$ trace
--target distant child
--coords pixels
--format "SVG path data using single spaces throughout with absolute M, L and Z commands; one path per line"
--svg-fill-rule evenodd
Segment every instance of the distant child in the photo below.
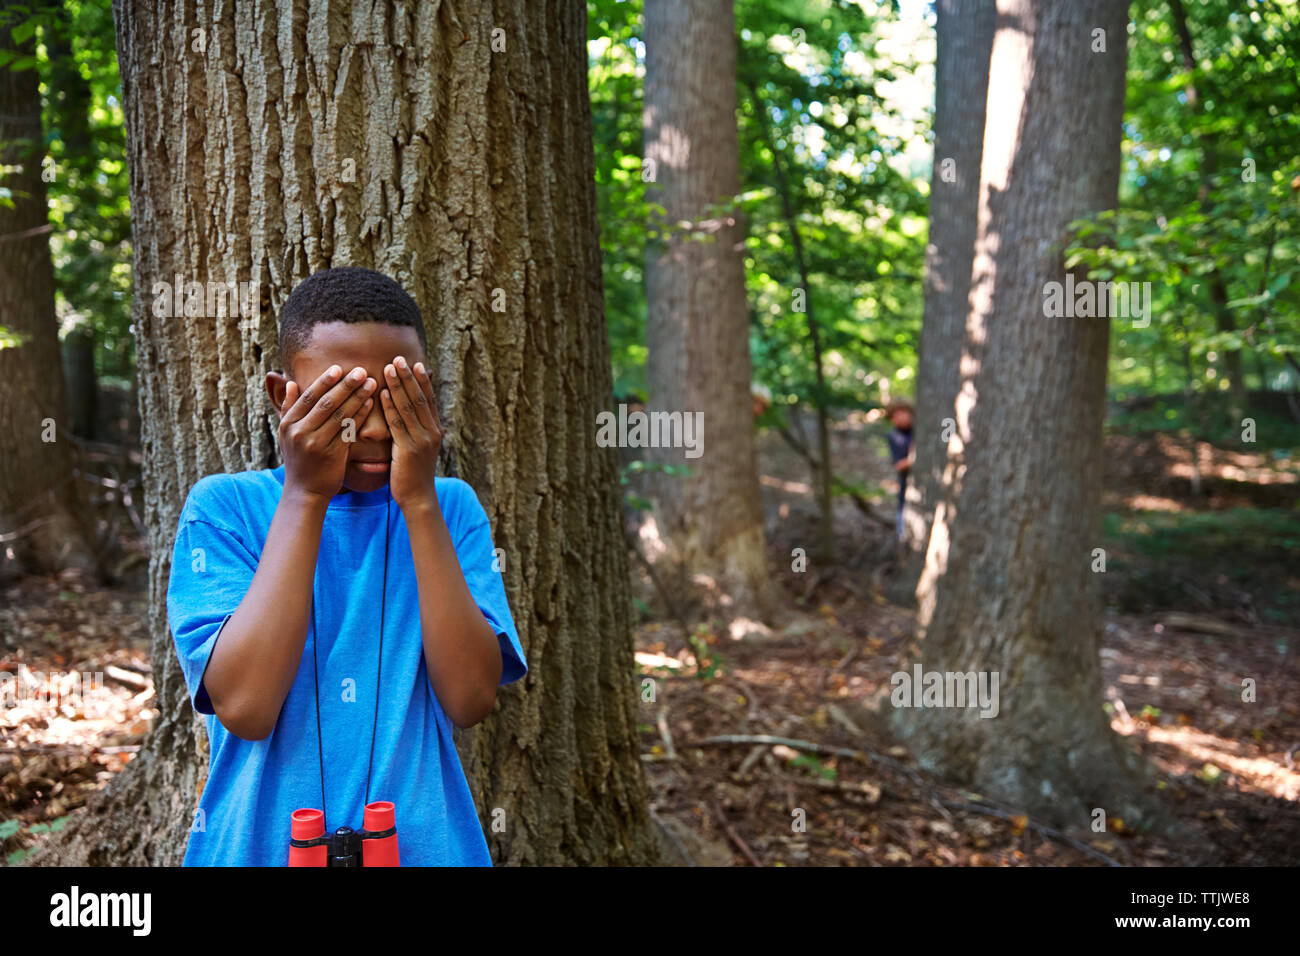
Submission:
M 328 834 L 343 825 L 360 831 L 366 802 L 393 802 L 401 865 L 491 865 L 488 848 L 453 741 L 453 726 L 472 727 L 492 711 L 498 686 L 521 678 L 527 668 L 495 559 L 488 518 L 473 489 L 460 479 L 434 477 L 443 434 L 428 370 L 423 320 L 415 301 L 393 280 L 369 269 L 337 268 L 317 272 L 296 286 L 283 307 L 278 333 L 284 371 L 267 374 L 266 389 L 278 415 L 281 468 L 206 476 L 192 487 L 178 523 L 167 598 L 169 624 L 194 709 L 206 717 L 211 766 L 187 846 L 185 865 L 287 865 L 293 810 L 322 809 Z
M 894 468 L 899 477 L 896 520 L 896 539 L 901 542 L 903 535 L 903 516 L 908 476 L 913 465 L 915 456 L 912 431 L 913 421 L 913 406 L 905 401 L 893 401 L 886 407 L 886 414 L 893 426 L 887 437 L 889 449 Z

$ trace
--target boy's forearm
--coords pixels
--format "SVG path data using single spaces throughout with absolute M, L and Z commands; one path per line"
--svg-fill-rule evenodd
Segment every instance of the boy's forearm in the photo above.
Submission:
M 433 687 L 446 714 L 459 727 L 469 727 L 479 722 L 491 712 L 502 671 L 502 661 L 497 637 L 473 598 L 466 583 L 446 524 L 436 500 L 404 508 L 418 586 L 421 628 L 426 664 Z
M 245 739 L 262 739 L 271 733 L 301 661 L 310 618 L 313 583 L 328 499 L 286 489 L 276 510 L 256 572 L 247 593 L 227 623 L 212 652 L 203 679 L 215 711 L 225 728 Z

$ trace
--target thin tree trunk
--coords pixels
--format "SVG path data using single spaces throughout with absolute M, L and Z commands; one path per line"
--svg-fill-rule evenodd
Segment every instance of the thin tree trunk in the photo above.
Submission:
M 96 428 L 98 400 L 98 386 L 94 360 L 96 338 L 93 330 L 88 324 L 82 324 L 67 334 L 63 347 L 63 366 L 68 389 L 69 427 L 74 436 L 92 441 L 96 436 Z
M 186 491 L 203 474 L 274 464 L 274 416 L 261 391 L 264 372 L 277 366 L 276 314 L 296 281 L 321 268 L 347 264 L 379 268 L 411 290 L 424 312 L 446 432 L 443 466 L 473 484 L 491 519 L 511 605 L 531 669 L 524 683 L 502 690 L 495 715 L 457 741 L 495 861 L 516 864 L 640 864 L 656 858 L 635 728 L 638 697 L 629 631 L 629 582 L 614 451 L 595 444 L 596 413 L 610 404 L 612 385 L 602 301 L 582 3 L 515 0 L 491 7 L 448 3 L 305 5 L 292 0 L 201 8 L 178 2 L 119 0 L 115 7 L 125 100 L 132 202 L 147 521 L 150 532 L 154 671 L 160 710 L 140 755 L 95 802 L 63 852 L 74 863 L 177 863 L 204 775 L 202 730 L 188 703 L 163 612 L 171 539 Z M 186 280 L 261 284 L 250 315 L 177 321 L 152 315 L 152 283 Z
M 1180 319 L 1180 327 L 1183 331 L 1184 341 L 1181 347 L 1184 371 L 1184 413 L 1188 426 L 1188 447 L 1191 466 L 1191 493 L 1194 498 L 1200 498 L 1203 489 L 1199 455 L 1199 431 L 1202 426 L 1201 403 L 1195 385 L 1195 378 L 1190 341 L 1190 333 L 1186 326 L 1185 320 Z
M 932 521 L 946 490 L 942 475 L 950 453 L 960 455 L 955 444 L 949 444 L 960 382 L 960 362 L 969 306 L 972 264 L 980 199 L 979 189 L 989 68 L 996 14 L 996 0 L 936 0 L 937 27 L 935 137 L 924 292 L 924 314 L 918 354 L 917 411 L 914 422 L 915 462 L 910 475 L 912 486 L 904 507 L 904 561 L 899 575 L 889 584 L 890 597 L 901 602 L 912 602 L 923 565 Z
M 64 149 L 64 169 L 75 167 L 81 184 L 93 180 L 101 152 L 91 135 L 89 124 L 93 98 L 89 84 L 80 71 L 72 44 L 72 18 L 66 3 L 60 15 L 45 33 L 49 57 L 49 84 L 54 102 L 52 112 L 57 118 L 58 128 L 52 132 L 63 141 Z M 96 435 L 98 384 L 94 363 L 96 339 L 94 327 L 90 321 L 82 320 L 66 333 L 63 345 L 63 358 L 71 432 L 79 438 L 94 439 Z M 89 208 L 96 208 L 93 195 L 77 197 Z
M 656 177 L 649 197 L 664 207 L 668 236 L 648 246 L 646 272 L 651 409 L 704 413 L 703 457 L 687 460 L 680 449 L 660 450 L 655 460 L 689 466 L 692 476 L 661 481 L 655 513 L 670 562 L 690 574 L 707 573 L 732 600 L 735 611 L 768 616 L 771 606 L 753 420 L 746 294 L 742 249 L 745 227 L 734 203 L 740 189 L 736 102 L 736 55 L 732 4 L 726 0 L 659 0 L 646 4 L 645 154 Z
M 75 468 L 58 334 L 45 183 L 42 178 L 43 142 L 38 74 L 35 69 L 17 70 L 0 66 L 0 170 L 0 182 L 11 191 L 11 202 L 0 202 L 0 327 L 21 339 L 17 346 L 0 349 L 0 434 L 5 437 L 0 466 L 0 549 L 9 553 L 0 558 L 0 568 L 40 574 L 69 567 L 94 568 L 96 563 L 93 534 Z M 0 49 L 32 56 L 34 43 L 13 44 L 11 33 L 16 2 L 0 0 Z
M 1229 382 L 1229 392 L 1233 407 L 1229 409 L 1229 420 L 1238 422 L 1247 403 L 1241 349 L 1224 348 L 1222 369 Z M 1232 332 L 1236 330 L 1236 322 L 1231 310 L 1227 306 L 1229 296 L 1225 276 L 1216 262 L 1207 277 L 1212 311 L 1217 332 Z M 1210 195 L 1214 175 L 1218 168 L 1219 154 L 1217 137 L 1201 130 L 1200 140 L 1202 145 L 1200 200 L 1202 211 L 1208 214 L 1213 210 Z M 1181 0 L 1168 0 L 1184 68 L 1192 77 L 1197 67 L 1196 59 L 1186 11 Z M 1203 112 L 1202 96 L 1193 78 L 1189 78 L 1185 91 L 1187 105 L 1192 116 L 1199 119 Z
M 944 470 L 953 505 L 936 514 L 920 586 L 921 663 L 924 672 L 986 672 L 1000 675 L 997 716 L 983 718 L 978 707 L 897 708 L 896 721 L 923 765 L 1059 823 L 1087 827 L 1096 808 L 1132 820 L 1146 806 L 1126 769 L 1131 757 L 1110 731 L 1102 706 L 1099 593 L 1090 569 L 1099 534 L 1100 473 L 1109 323 L 1103 318 L 1043 318 L 1045 284 L 1064 280 L 1063 247 L 1069 222 L 1117 204 L 1126 56 L 1126 0 L 999 0 L 988 93 L 970 317 L 966 324 L 955 418 L 962 451 Z M 1104 30 L 1106 52 L 1092 52 L 1097 29 Z
M 791 194 L 791 187 L 784 170 L 783 164 L 771 131 L 765 105 L 756 87 L 751 86 L 750 92 L 756 115 L 773 158 L 773 173 L 784 217 L 788 228 L 804 301 L 805 320 L 812 349 L 815 378 L 818 450 L 819 464 L 813 468 L 817 481 L 820 522 L 820 558 L 829 565 L 836 561 L 833 517 L 833 487 L 834 479 L 829 432 L 829 391 L 826 385 L 820 330 L 815 314 L 806 257 Z

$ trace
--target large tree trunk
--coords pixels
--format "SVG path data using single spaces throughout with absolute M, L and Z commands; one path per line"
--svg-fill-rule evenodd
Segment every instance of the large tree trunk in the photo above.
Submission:
M 979 208 L 979 190 L 989 66 L 996 16 L 996 0 L 935 0 L 937 20 L 935 138 L 924 293 L 924 314 L 918 354 L 917 411 L 914 421 L 915 460 L 904 515 L 904 559 L 899 576 L 891 583 L 891 598 L 911 602 L 921 572 L 934 513 L 946 488 L 942 475 L 948 459 L 948 441 L 960 379 L 960 361 L 969 306 L 970 283 Z
M 736 55 L 732 4 L 726 0 L 656 0 L 645 5 L 644 26 L 646 53 L 644 152 L 654 176 L 649 198 L 663 206 L 667 236 L 649 244 L 646 265 L 648 364 L 651 409 L 704 413 L 703 457 L 687 460 L 679 448 L 649 454 L 654 460 L 689 466 L 692 475 L 661 480 L 655 514 L 669 565 L 711 577 L 734 600 L 733 610 L 765 616 L 770 612 L 770 582 L 766 560 L 754 430 L 743 250 L 744 226 L 734 201 L 740 190 L 736 103 Z
M 69 567 L 95 567 L 93 537 L 74 466 L 58 334 L 45 185 L 42 178 L 43 140 L 37 70 L 17 70 L 0 66 L 0 169 L 0 183 L 11 191 L 11 202 L 0 202 L 0 327 L 21 340 L 15 347 L 0 347 L 0 434 L 6 437 L 0 460 L 0 550 L 7 551 L 0 568 L 25 572 L 47 572 Z M 0 0 L 0 49 L 30 56 L 35 48 L 30 39 L 19 47 L 12 42 L 10 16 L 22 23 L 10 0 Z
M 119 0 L 115 6 L 129 145 L 147 516 L 152 541 L 150 587 L 159 714 L 140 756 L 93 805 L 70 856 L 98 863 L 177 863 L 204 774 L 202 729 L 189 707 L 163 612 L 171 539 L 186 491 L 201 475 L 274 463 L 273 414 L 262 394 L 263 375 L 277 365 L 276 314 L 295 283 L 313 271 L 343 263 L 377 268 L 397 278 L 423 307 L 446 429 L 444 466 L 473 484 L 491 518 L 513 610 L 531 670 L 523 684 L 503 690 L 495 715 L 458 743 L 484 823 L 504 808 L 505 832 L 485 827 L 495 860 L 512 864 L 651 862 L 655 853 L 635 732 L 636 691 L 629 621 L 628 577 L 614 451 L 596 447 L 593 423 L 613 391 L 602 303 L 585 54 L 585 8 L 572 0 L 515 0 L 488 6 L 448 3 L 303 5 L 292 0 L 194 9 L 190 3 Z M 151 286 L 179 274 L 187 281 L 257 281 L 261 295 L 250 316 L 162 320 L 152 314 Z
M 1126 0 L 998 0 L 998 31 L 992 49 L 970 314 L 964 332 L 949 484 L 952 504 L 937 511 L 920 586 L 921 664 L 924 672 L 998 672 L 1000 685 L 999 713 L 984 719 L 977 708 L 896 709 L 895 716 L 923 766 L 1055 821 L 1086 827 L 1095 807 L 1130 820 L 1143 806 L 1127 768 L 1132 761 L 1110 730 L 1103 708 L 1099 660 L 1100 618 L 1091 551 L 1098 543 L 1102 433 L 1109 319 L 1044 317 L 1045 284 L 1064 280 L 1063 247 L 1070 221 L 1117 204 L 1126 59 Z M 1092 52 L 1097 28 L 1105 31 L 1106 52 Z

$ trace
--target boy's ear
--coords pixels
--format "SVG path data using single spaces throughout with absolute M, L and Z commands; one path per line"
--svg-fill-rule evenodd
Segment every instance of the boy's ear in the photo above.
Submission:
M 272 371 L 267 373 L 265 383 L 268 395 L 273 406 L 282 419 L 283 409 L 288 381 L 287 377 L 281 372 Z

